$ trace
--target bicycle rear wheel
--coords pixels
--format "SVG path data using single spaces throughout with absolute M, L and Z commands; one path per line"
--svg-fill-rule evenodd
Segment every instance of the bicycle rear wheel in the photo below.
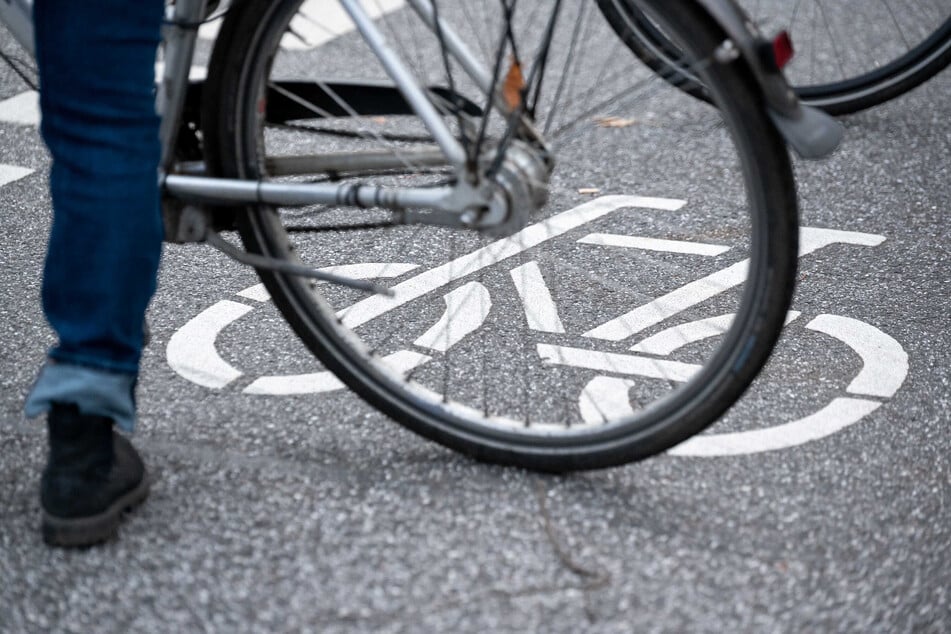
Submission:
M 946 0 L 925 0 L 913 3 L 897 3 L 890 0 L 869 0 L 864 2 L 824 3 L 817 0 L 791 3 L 780 0 L 760 0 L 742 3 L 766 34 L 787 30 L 798 52 L 784 72 L 803 101 L 835 115 L 849 114 L 880 104 L 902 95 L 920 85 L 951 64 L 951 4 Z M 702 82 L 678 63 L 680 52 L 659 27 L 635 8 L 628 11 L 624 21 L 617 21 L 618 31 L 638 57 L 683 90 L 696 97 L 710 101 Z M 600 0 L 603 6 L 614 5 L 613 0 Z
M 437 3 L 438 14 L 486 65 L 503 67 L 501 86 L 517 82 L 516 60 L 532 96 L 533 123 L 547 139 L 554 171 L 533 176 L 547 181 L 547 204 L 526 189 L 519 208 L 535 211 L 527 227 L 503 238 L 424 225 L 402 226 L 400 212 L 346 207 L 287 209 L 258 206 L 243 210 L 238 227 L 247 250 L 349 274 L 393 280 L 393 299 L 268 271 L 258 272 L 274 304 L 324 367 L 298 375 L 261 377 L 244 391 L 261 394 L 326 393 L 339 387 L 331 372 L 376 407 L 415 432 L 481 460 L 551 471 L 608 467 L 653 455 L 701 431 L 735 402 L 763 365 L 782 327 L 795 279 L 797 231 L 794 183 L 785 146 L 760 105 L 761 97 L 742 64 L 717 64 L 711 57 L 723 36 L 691 3 L 639 2 L 683 44 L 719 109 L 685 97 L 639 67 L 593 3 L 566 3 L 557 21 L 550 22 L 552 2 L 510 3 L 508 17 L 495 4 Z M 394 185 L 439 184 L 451 177 L 418 118 L 374 95 L 386 77 L 360 36 L 320 5 L 293 0 L 247 0 L 232 8 L 211 60 L 203 129 L 210 168 L 217 174 L 243 178 L 335 180 Z M 430 30 L 403 2 L 366 2 L 376 8 L 377 22 L 421 82 L 440 95 L 446 119 L 471 150 L 485 130 L 479 161 L 491 162 L 505 145 L 506 119 L 442 51 L 448 33 Z M 331 101 L 320 105 L 301 96 L 314 85 Z M 358 169 L 340 157 L 370 157 L 377 161 Z M 284 107 L 289 101 L 304 107 L 292 118 Z M 548 63 L 536 75 L 531 70 L 543 55 Z M 542 46 L 550 27 L 552 46 Z

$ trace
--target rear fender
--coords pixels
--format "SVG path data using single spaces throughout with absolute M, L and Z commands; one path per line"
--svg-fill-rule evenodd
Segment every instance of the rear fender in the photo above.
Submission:
M 803 158 L 813 159 L 828 156 L 838 147 L 844 135 L 844 127 L 829 115 L 815 108 L 803 105 L 785 78 L 781 70 L 777 68 L 770 55 L 764 55 L 763 51 L 771 51 L 771 41 L 762 35 L 758 27 L 733 0 L 695 0 L 721 28 L 751 70 L 755 79 L 759 83 L 772 120 L 789 145 Z

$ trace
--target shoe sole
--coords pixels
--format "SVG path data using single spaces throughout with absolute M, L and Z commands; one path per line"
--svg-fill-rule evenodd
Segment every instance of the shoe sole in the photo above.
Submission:
M 148 478 L 144 477 L 138 486 L 119 498 L 107 509 L 100 514 L 78 518 L 61 518 L 43 511 L 42 532 L 44 541 L 50 546 L 73 547 L 91 546 L 107 540 L 116 535 L 123 513 L 134 508 L 145 500 L 149 492 Z

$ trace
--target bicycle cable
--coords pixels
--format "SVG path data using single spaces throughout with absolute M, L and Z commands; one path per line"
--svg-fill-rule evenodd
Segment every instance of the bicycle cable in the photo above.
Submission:
M 25 66 L 30 66 L 30 64 L 17 57 L 10 56 L 4 51 L 0 50 L 0 59 L 5 62 L 22 81 L 32 90 L 37 91 L 38 89 L 38 82 L 29 77 L 19 68 L 15 62 L 19 62 Z

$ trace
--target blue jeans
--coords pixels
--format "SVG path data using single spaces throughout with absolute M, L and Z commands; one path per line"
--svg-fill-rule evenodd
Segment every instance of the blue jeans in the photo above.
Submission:
M 155 113 L 155 57 L 164 9 L 164 0 L 36 0 L 34 10 L 37 59 L 40 81 L 41 133 L 53 159 L 50 176 L 53 218 L 42 288 L 43 312 L 59 339 L 25 403 L 28 417 L 40 415 L 54 402 L 77 404 L 82 413 L 109 416 L 125 429 L 131 430 L 135 416 L 134 389 L 142 348 L 145 310 L 155 290 L 163 235 L 157 174 L 160 158 L 159 119 Z

